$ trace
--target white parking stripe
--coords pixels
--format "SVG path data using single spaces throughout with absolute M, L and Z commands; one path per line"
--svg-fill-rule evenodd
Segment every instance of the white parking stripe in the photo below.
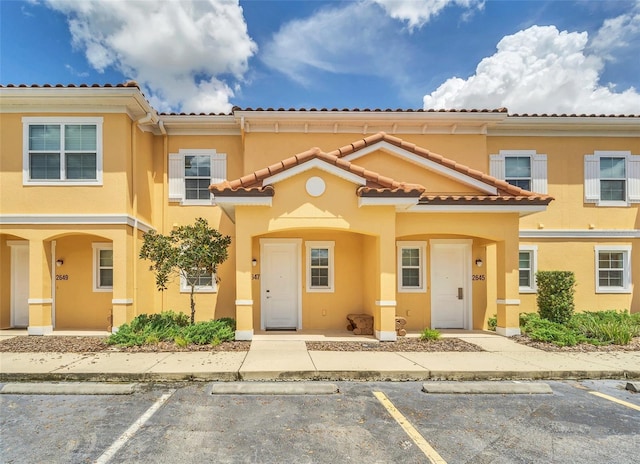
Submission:
M 113 456 L 117 453 L 119 449 L 123 447 L 135 434 L 151 417 L 172 395 L 177 390 L 173 390 L 163 395 L 142 415 L 103 453 L 95 462 L 95 464 L 107 464 Z
M 447 464 L 446 462 L 424 438 L 412 425 L 397 409 L 386 396 L 383 392 L 373 392 L 374 395 L 387 410 L 392 417 L 393 417 L 425 455 L 432 464 Z

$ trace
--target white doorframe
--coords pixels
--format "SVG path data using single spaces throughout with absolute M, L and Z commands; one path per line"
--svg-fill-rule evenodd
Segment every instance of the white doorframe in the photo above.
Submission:
M 51 243 L 51 253 L 52 271 L 51 275 L 52 283 L 51 281 L 52 291 L 51 289 L 52 297 L 51 315 L 52 321 L 52 328 L 55 328 L 56 324 L 56 279 L 57 267 L 56 260 L 57 262 L 56 251 L 56 242 L 54 239 Z
M 436 266 L 433 249 L 439 245 L 459 245 L 463 250 L 463 291 L 465 296 L 463 299 L 463 329 L 467 330 L 471 330 L 473 320 L 472 316 L 473 300 L 471 280 L 471 274 L 472 270 L 471 261 L 473 240 L 469 239 L 431 239 L 429 242 L 430 268 L 429 273 L 430 279 L 431 301 L 431 326 L 433 329 L 433 305 L 434 294 L 433 289 L 434 267 Z
M 29 325 L 29 310 L 28 306 L 29 284 L 29 260 L 28 255 L 29 251 L 29 242 L 25 240 L 8 240 L 7 244 L 11 249 L 10 261 L 11 271 L 11 288 L 10 311 L 10 322 L 12 327 L 16 327 L 16 313 L 20 304 L 26 304 L 26 325 L 19 324 L 20 327 Z M 19 290 L 24 290 L 25 285 L 27 297 L 25 301 L 21 302 L 17 300 L 17 296 L 21 293 Z M 26 248 L 27 256 L 26 262 L 18 256 L 18 252 L 24 252 Z M 19 271 L 26 271 L 27 279 L 22 278 Z
M 295 254 L 296 268 L 295 273 L 297 296 L 296 294 L 297 304 L 297 323 L 296 327 L 298 330 L 302 329 L 302 295 L 301 251 L 302 239 L 288 238 L 260 238 L 260 258 L 261 270 L 266 268 L 265 263 L 266 252 L 265 248 L 270 244 L 292 244 Z M 263 287 L 263 279 L 261 274 L 260 283 L 260 291 L 261 305 L 260 309 L 261 315 L 261 330 L 266 330 L 266 318 L 265 314 L 266 300 L 266 294 Z

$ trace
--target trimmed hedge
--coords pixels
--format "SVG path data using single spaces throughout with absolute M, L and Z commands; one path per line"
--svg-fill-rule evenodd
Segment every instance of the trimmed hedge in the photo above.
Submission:
M 536 279 L 538 291 L 537 298 L 538 313 L 542 318 L 556 323 L 563 324 L 567 323 L 571 318 L 575 310 L 574 299 L 575 288 L 576 282 L 574 273 L 569 271 L 538 271 L 536 274 Z

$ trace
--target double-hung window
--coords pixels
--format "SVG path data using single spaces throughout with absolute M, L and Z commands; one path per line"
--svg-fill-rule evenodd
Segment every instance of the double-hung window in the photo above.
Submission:
M 584 155 L 584 203 L 594 203 L 600 206 L 627 206 L 631 203 L 640 203 L 640 156 L 632 155 L 630 151 L 596 151 L 591 155 Z
M 306 241 L 307 269 L 306 268 L 307 280 L 307 292 L 334 292 L 334 246 L 335 242 L 331 241 Z
M 426 287 L 425 256 L 426 252 L 426 242 L 397 242 L 398 288 L 398 292 L 426 292 Z
M 180 283 L 180 289 L 181 293 L 191 293 L 191 285 L 194 284 L 194 291 L 198 293 L 212 293 L 217 291 L 217 283 L 215 274 L 194 271 L 186 276 L 181 276 Z
M 503 180 L 514 186 L 530 191 L 543 194 L 547 193 L 547 154 L 539 154 L 534 150 L 500 150 L 500 153 L 496 155 L 490 155 L 490 175 L 498 179 Z
M 631 250 L 631 246 L 595 246 L 596 290 L 597 293 L 631 293 L 631 265 L 630 260 Z
M 113 279 L 114 275 L 113 262 L 113 247 L 111 243 L 93 243 L 93 291 L 98 292 L 111 292 L 113 289 Z
M 537 290 L 535 276 L 537 269 L 537 246 L 533 245 L 524 245 L 519 247 L 519 289 L 520 293 L 535 293 Z
M 214 149 L 182 149 L 177 153 L 169 154 L 169 202 L 179 202 L 184 205 L 209 205 L 213 203 L 211 194 L 209 190 L 210 185 L 222 182 L 226 179 L 226 154 L 218 152 Z
M 95 118 L 71 117 L 67 118 L 37 117 L 23 117 L 23 184 L 28 185 L 102 185 L 102 118 Z
M 585 188 L 585 203 L 594 203 L 600 206 L 627 206 L 631 203 L 640 203 L 640 156 L 634 155 L 627 151 L 595 151 L 593 155 L 585 155 L 584 162 Z

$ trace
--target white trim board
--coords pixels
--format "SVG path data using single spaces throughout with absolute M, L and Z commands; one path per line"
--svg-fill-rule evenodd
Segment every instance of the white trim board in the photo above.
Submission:
M 318 158 L 314 158 L 310 160 L 298 165 L 279 173 L 266 178 L 262 181 L 262 185 L 264 186 L 276 183 L 312 169 L 316 168 L 328 173 L 336 176 L 348 181 L 362 186 L 366 185 L 366 179 L 358 175 L 335 166 L 325 161 Z
M 155 229 L 150 225 L 138 219 L 128 215 L 113 215 L 109 214 L 99 215 L 68 215 L 27 214 L 23 215 L 0 215 L 0 224 L 3 225 L 97 225 L 127 225 L 145 232 Z
M 640 230 L 636 229 L 621 230 L 619 229 L 597 229 L 591 230 L 569 229 L 561 230 L 557 229 L 553 230 L 539 230 L 526 229 L 520 230 L 519 237 L 522 238 L 599 238 L 603 239 L 610 238 L 640 238 Z

